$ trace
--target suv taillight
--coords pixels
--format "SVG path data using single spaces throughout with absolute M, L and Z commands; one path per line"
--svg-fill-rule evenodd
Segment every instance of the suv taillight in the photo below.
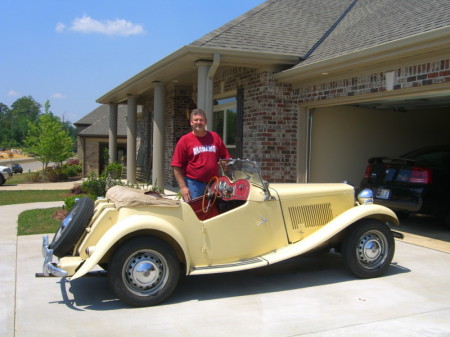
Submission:
M 409 180 L 410 183 L 431 184 L 431 170 L 417 167 L 413 167 L 411 171 L 411 174 Z
M 366 179 L 369 179 L 372 172 L 373 167 L 370 163 L 366 168 L 365 172 L 363 177 Z

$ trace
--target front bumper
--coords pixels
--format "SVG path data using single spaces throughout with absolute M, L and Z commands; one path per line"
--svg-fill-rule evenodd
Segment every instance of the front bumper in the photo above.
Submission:
M 53 250 L 49 248 L 49 240 L 48 235 L 43 236 L 42 253 L 44 258 L 43 269 L 43 276 L 47 276 L 65 277 L 69 275 L 66 271 L 61 269 L 57 267 L 56 263 L 53 263 Z

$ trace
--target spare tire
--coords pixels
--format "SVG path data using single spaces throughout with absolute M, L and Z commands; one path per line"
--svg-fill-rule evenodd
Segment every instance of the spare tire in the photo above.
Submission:
M 51 243 L 48 248 L 53 250 L 53 254 L 58 257 L 62 257 L 66 255 L 71 251 L 75 244 L 83 233 L 93 215 L 94 207 L 94 201 L 87 197 L 82 197 L 75 205 L 67 216 L 62 222 L 58 230 L 55 234 Z

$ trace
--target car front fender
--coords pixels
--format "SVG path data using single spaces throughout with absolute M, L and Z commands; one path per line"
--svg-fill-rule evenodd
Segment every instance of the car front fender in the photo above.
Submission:
M 96 245 L 94 251 L 91 256 L 87 259 L 70 279 L 73 280 L 83 276 L 96 266 L 103 257 L 119 240 L 129 234 L 142 230 L 155 230 L 166 234 L 176 241 L 181 248 L 183 252 L 187 266 L 191 265 L 190 264 L 188 251 L 186 243 L 178 229 L 168 222 L 158 217 L 146 215 L 132 215 L 118 222 L 107 231 L 100 239 Z
M 398 226 L 399 222 L 397 217 L 393 211 L 383 206 L 371 204 L 372 205 L 364 205 L 356 206 L 346 211 L 335 218 L 327 224 L 304 239 L 295 243 L 279 249 L 262 257 L 268 261 L 271 264 L 285 260 L 305 253 L 318 247 L 356 222 L 367 218 L 377 219 L 385 223 L 391 223 Z

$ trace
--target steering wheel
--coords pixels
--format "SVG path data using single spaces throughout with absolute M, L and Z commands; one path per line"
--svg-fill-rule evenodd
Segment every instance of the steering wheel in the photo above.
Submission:
M 207 213 L 212 207 L 216 201 L 219 190 L 219 179 L 217 176 L 213 176 L 210 180 L 207 185 L 205 191 L 203 195 L 202 204 L 202 209 L 203 213 Z M 205 208 L 205 200 L 208 199 L 207 203 Z

